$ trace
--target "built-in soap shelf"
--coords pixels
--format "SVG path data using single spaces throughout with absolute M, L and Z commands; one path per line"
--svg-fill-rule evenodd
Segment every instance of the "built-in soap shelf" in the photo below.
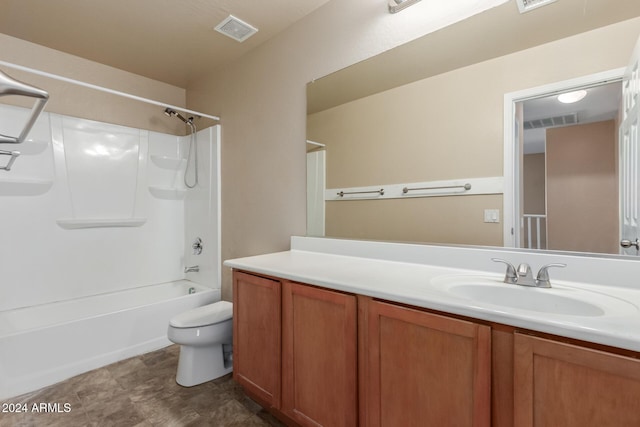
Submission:
M 44 194 L 54 185 L 52 180 L 28 178 L 12 178 L 0 177 L 0 196 L 34 196 Z
M 65 229 L 101 228 L 114 227 L 138 227 L 143 225 L 148 220 L 145 218 L 123 218 L 119 219 L 109 218 L 104 218 L 102 219 L 99 218 L 95 219 L 59 219 L 56 221 L 59 226 Z
M 186 195 L 186 189 L 173 186 L 150 185 L 148 188 L 150 193 L 156 198 L 166 200 L 183 200 Z M 177 172 L 184 169 L 186 163 L 186 159 L 157 155 L 151 155 L 150 158 L 153 164 L 159 168 L 165 170 L 171 170 Z
M 153 163 L 158 167 L 163 169 L 178 170 L 184 167 L 185 162 L 186 164 L 186 159 L 155 155 L 151 155 L 150 157 Z
M 155 197 L 159 199 L 170 200 L 183 200 L 186 196 L 187 192 L 186 189 L 181 189 L 172 187 L 149 186 L 149 192 Z

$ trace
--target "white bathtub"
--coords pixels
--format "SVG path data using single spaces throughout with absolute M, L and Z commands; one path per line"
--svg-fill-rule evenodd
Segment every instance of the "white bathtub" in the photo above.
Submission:
M 220 300 L 220 290 L 207 288 L 186 280 L 177 281 L 66 301 L 0 312 L 0 400 L 38 389 L 90 370 L 130 357 L 171 345 L 167 338 L 167 326 L 171 317 L 188 309 Z M 189 288 L 194 288 L 195 293 L 189 294 Z

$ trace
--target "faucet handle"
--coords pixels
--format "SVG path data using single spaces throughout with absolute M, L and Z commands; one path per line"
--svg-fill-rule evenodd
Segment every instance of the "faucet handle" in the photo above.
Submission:
M 193 253 L 195 255 L 199 255 L 202 253 L 203 247 L 201 238 L 197 237 L 192 245 Z
M 550 280 L 548 272 L 548 269 L 553 267 L 562 268 L 566 267 L 566 264 L 562 263 L 553 263 L 542 266 L 538 272 L 536 280 L 536 286 L 546 288 L 551 288 Z
M 507 265 L 507 268 L 504 280 L 503 279 L 504 283 L 512 284 L 516 283 L 518 279 L 518 275 L 515 268 L 513 264 L 510 263 L 510 262 L 503 259 L 497 258 L 491 258 L 492 261 L 497 262 L 503 263 Z

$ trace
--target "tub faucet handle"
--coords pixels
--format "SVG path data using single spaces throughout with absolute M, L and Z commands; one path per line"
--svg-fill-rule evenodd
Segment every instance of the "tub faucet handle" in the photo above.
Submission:
M 192 245 L 193 253 L 195 255 L 199 255 L 202 253 L 203 247 L 201 238 L 197 237 Z

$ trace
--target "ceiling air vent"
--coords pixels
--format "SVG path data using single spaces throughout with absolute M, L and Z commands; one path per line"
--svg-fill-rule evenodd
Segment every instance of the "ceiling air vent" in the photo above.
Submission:
M 516 0 L 520 13 L 524 13 L 542 6 L 543 6 L 554 2 L 558 0 Z
M 237 41 L 242 42 L 257 32 L 258 29 L 239 19 L 230 14 L 229 16 L 216 26 L 215 30 Z
M 577 113 L 572 113 L 570 114 L 557 116 L 538 119 L 525 121 L 523 125 L 525 130 L 551 127 L 577 124 L 578 122 Z

